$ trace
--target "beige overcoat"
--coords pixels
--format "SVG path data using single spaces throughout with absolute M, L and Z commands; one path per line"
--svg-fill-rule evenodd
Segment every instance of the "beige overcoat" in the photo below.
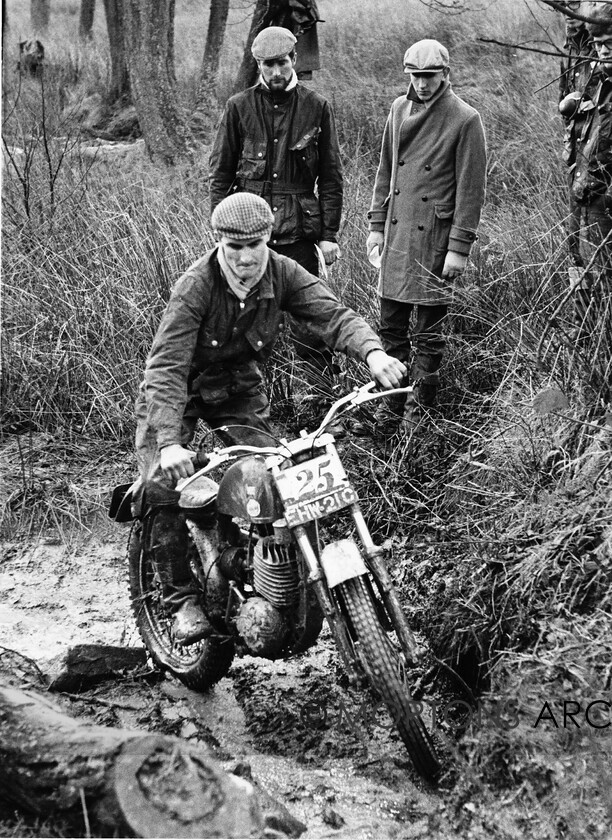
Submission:
M 486 149 L 484 131 L 478 112 L 454 94 L 446 80 L 429 103 L 419 103 L 412 89 L 393 102 L 385 127 L 369 218 L 370 231 L 385 231 L 378 291 L 383 298 L 417 304 L 445 304 L 451 302 L 451 286 L 440 278 L 448 249 L 467 255 L 475 239 L 485 195 L 486 175 Z

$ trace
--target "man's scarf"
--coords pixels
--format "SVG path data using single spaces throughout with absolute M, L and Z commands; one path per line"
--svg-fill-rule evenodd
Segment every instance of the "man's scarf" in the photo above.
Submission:
M 266 247 L 266 256 L 260 271 L 252 278 L 248 280 L 244 280 L 235 273 L 230 266 L 226 258 L 223 245 L 219 244 L 217 256 L 221 272 L 231 290 L 239 300 L 244 301 L 248 295 L 258 284 L 266 270 L 268 261 L 268 256 L 269 252 Z

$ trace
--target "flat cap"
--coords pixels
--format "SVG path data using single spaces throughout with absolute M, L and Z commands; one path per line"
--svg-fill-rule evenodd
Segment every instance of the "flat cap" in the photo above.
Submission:
M 273 26 L 262 29 L 253 41 L 251 49 L 253 55 L 256 60 L 269 60 L 283 57 L 289 54 L 294 48 L 297 41 L 296 37 L 287 29 L 283 27 Z
M 263 237 L 271 232 L 274 221 L 274 216 L 269 206 L 263 198 L 247 192 L 233 194 L 223 199 L 214 210 L 211 217 L 211 225 L 215 234 L 219 238 L 225 236 L 237 240 L 252 240 Z
M 442 44 L 435 40 L 431 39 L 424 39 L 413 44 L 406 52 L 404 56 L 404 68 L 414 73 L 435 73 L 445 69 L 449 66 L 449 54 L 447 49 Z

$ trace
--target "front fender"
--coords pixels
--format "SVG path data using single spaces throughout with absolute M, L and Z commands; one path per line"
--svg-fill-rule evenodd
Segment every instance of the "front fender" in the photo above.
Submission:
M 367 569 L 359 548 L 353 540 L 343 539 L 329 543 L 324 547 L 321 553 L 320 561 L 330 588 L 350 579 L 367 573 Z

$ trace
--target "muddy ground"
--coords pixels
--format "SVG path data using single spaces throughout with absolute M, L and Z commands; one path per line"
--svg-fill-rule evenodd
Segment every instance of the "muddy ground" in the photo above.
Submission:
M 372 717 L 362 709 L 363 696 L 348 689 L 328 637 L 325 632 L 315 650 L 290 661 L 271 662 L 247 657 L 235 661 L 229 675 L 207 694 L 191 692 L 176 680 L 145 670 L 108 679 L 83 693 L 56 696 L 70 713 L 104 725 L 133 727 L 205 741 L 228 770 L 238 762 L 248 762 L 254 778 L 308 827 L 304 837 L 396 838 L 429 836 L 436 825 L 440 839 L 449 836 L 441 825 L 445 804 L 417 778 L 401 743 L 382 714 Z M 54 541 L 5 545 L 0 570 L 0 646 L 34 660 L 45 674 L 53 672 L 55 659 L 78 644 L 140 646 L 129 604 L 125 555 L 126 530 L 122 528 L 68 548 Z
M 457 753 L 451 761 L 451 770 L 436 790 L 427 786 L 414 773 L 405 751 L 384 713 L 371 714 L 372 700 L 350 690 L 325 632 L 316 648 L 290 661 L 272 662 L 250 658 L 236 659 L 228 676 L 209 692 L 199 695 L 147 665 L 135 671 L 118 673 L 81 693 L 53 695 L 69 713 L 99 724 L 167 733 L 208 744 L 228 771 L 247 762 L 255 780 L 307 827 L 304 838 L 431 838 L 435 840 L 558 837 L 535 816 L 524 813 L 524 796 L 509 789 L 485 798 L 473 767 L 457 765 Z M 94 644 L 142 647 L 130 611 L 125 554 L 128 527 L 107 525 L 72 546 L 43 538 L 31 543 L 5 543 L 0 564 L 0 655 L 8 658 L 7 649 L 35 661 L 45 674 L 53 673 L 55 659 L 77 644 Z M 7 831 L 3 823 L 0 836 L 34 836 L 18 828 Z

